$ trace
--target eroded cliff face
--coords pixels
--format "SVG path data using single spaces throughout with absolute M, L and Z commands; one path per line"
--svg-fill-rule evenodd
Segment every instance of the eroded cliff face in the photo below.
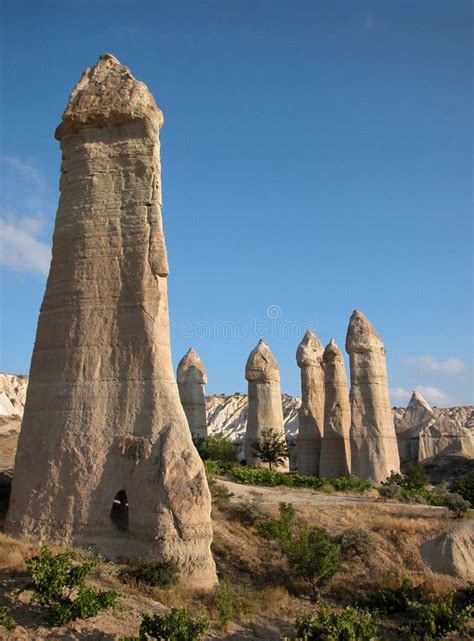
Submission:
M 71 95 L 56 135 L 62 148 L 60 195 L 53 240 L 52 261 L 38 323 L 7 523 L 8 533 L 79 545 L 91 545 L 108 556 L 152 556 L 177 560 L 188 583 L 208 588 L 217 582 L 211 553 L 210 496 L 202 463 L 193 445 L 173 373 L 170 348 L 167 291 L 168 264 L 162 224 L 161 172 L 158 133 L 164 119 L 149 91 L 113 56 L 105 53 L 94 67 L 86 69 Z M 128 506 L 126 527 L 119 528 L 110 515 L 117 493 L 125 494 Z

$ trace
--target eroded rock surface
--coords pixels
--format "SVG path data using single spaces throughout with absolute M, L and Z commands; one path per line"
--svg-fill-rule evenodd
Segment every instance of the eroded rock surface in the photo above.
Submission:
M 56 135 L 62 146 L 60 198 L 55 225 L 51 266 L 38 323 L 22 429 L 20 435 L 7 527 L 9 534 L 93 547 L 109 557 L 150 557 L 175 559 L 187 583 L 209 589 L 217 581 L 211 553 L 210 496 L 202 463 L 192 441 L 174 377 L 170 349 L 166 275 L 168 268 L 161 216 L 161 177 L 158 133 L 164 119 L 147 87 L 113 56 L 106 53 L 93 68 L 86 69 L 72 93 Z M 112 509 L 116 495 L 127 498 L 121 502 L 126 513 L 119 526 Z
M 360 311 L 356 310 L 351 316 L 346 339 L 346 349 L 350 358 L 351 388 L 350 394 L 351 416 L 350 442 L 351 446 L 351 466 L 352 474 L 363 479 L 371 479 L 377 483 L 386 479 L 392 471 L 399 472 L 400 464 L 397 441 L 389 396 L 385 350 L 383 343 L 370 322 Z
M 297 451 L 298 471 L 303 474 L 314 475 L 320 475 L 321 446 L 324 429 L 324 382 L 323 355 L 324 349 L 321 343 L 311 331 L 308 329 L 297 349 L 296 358 L 297 364 L 301 371 L 301 406 L 299 412 L 299 431 L 297 439 Z
M 280 375 L 277 361 L 264 341 L 260 340 L 258 344 L 250 354 L 247 361 L 245 372 L 245 376 L 248 382 L 248 414 L 244 448 L 247 465 L 256 466 L 266 466 L 255 455 L 251 445 L 260 438 L 264 429 L 269 428 L 273 430 L 284 438 L 285 436 L 280 385 Z M 289 466 L 283 466 L 279 469 L 287 468 Z
M 422 545 L 422 555 L 424 559 L 435 572 L 441 573 L 462 578 L 470 581 L 474 580 L 474 520 L 471 519 L 455 525 L 447 531 L 442 533 L 433 539 L 426 542 Z
M 323 360 L 324 364 L 325 392 L 324 432 L 321 449 L 320 476 L 330 479 L 351 474 L 351 459 L 349 435 L 351 422 L 351 418 L 348 387 L 342 355 L 335 341 L 331 340 L 324 350 Z
M 194 349 L 190 348 L 178 365 L 177 372 L 177 380 L 181 402 L 187 418 L 191 434 L 199 438 L 207 438 L 208 434 L 207 429 L 206 401 L 204 387 L 207 382 L 207 373 L 201 360 Z

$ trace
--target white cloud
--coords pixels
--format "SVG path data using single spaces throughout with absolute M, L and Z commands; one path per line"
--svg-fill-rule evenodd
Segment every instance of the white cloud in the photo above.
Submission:
M 400 387 L 390 389 L 390 396 L 393 401 L 397 401 L 403 403 L 408 403 L 412 395 L 412 391 Z
M 427 356 L 413 357 L 406 358 L 406 363 L 413 367 L 419 374 L 442 374 L 450 376 L 459 376 L 463 374 L 465 369 L 465 364 L 457 358 L 451 357 L 444 361 L 436 360 L 432 355 L 425 355 Z
M 28 182 L 34 185 L 39 188 L 44 188 L 44 183 L 40 171 L 35 167 L 31 163 L 23 161 L 17 158 L 11 157 L 2 156 L 1 161 L 6 164 L 13 168 L 18 172 L 22 174 L 23 178 Z
M 456 400 L 439 388 L 432 386 L 417 385 L 414 389 L 418 390 L 422 395 L 431 405 L 440 406 L 452 406 L 456 404 Z M 413 390 L 409 390 L 401 387 L 390 389 L 390 396 L 392 400 L 403 404 L 407 404 L 411 397 Z
M 48 273 L 51 255 L 50 247 L 36 236 L 42 228 L 42 222 L 31 218 L 16 218 L 11 216 L 7 219 L 0 219 L 0 264 L 17 271 L 32 271 L 44 274 Z

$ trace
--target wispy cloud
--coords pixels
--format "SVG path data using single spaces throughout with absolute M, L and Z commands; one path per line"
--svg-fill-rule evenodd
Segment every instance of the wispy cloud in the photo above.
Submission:
M 14 157 L 0 156 L 0 161 L 20 172 L 25 180 L 31 184 L 35 185 L 36 187 L 43 188 L 44 184 L 40 171 L 30 163 Z
M 14 157 L 0 156 L 0 162 L 4 167 L 2 173 L 6 188 L 6 208 L 0 209 L 0 264 L 11 270 L 25 272 L 32 271 L 44 275 L 48 273 L 51 253 L 49 245 L 45 238 L 46 225 L 48 218 L 45 212 L 49 208 L 47 203 L 46 184 L 39 169 L 30 162 Z
M 420 392 L 425 399 L 432 405 L 439 406 L 451 406 L 456 404 L 456 400 L 451 396 L 437 387 L 431 386 L 418 385 L 414 389 Z M 413 390 L 409 390 L 401 387 L 390 389 L 390 396 L 392 400 L 403 404 L 407 404 L 411 397 Z
M 406 363 L 414 369 L 420 374 L 442 374 L 450 376 L 461 376 L 465 370 L 465 365 L 459 358 L 451 357 L 444 361 L 436 360 L 432 355 L 425 355 L 427 356 L 413 357 L 406 358 Z
M 32 271 L 47 275 L 48 272 L 51 255 L 50 247 L 37 237 L 38 230 L 42 228 L 40 221 L 29 218 L 15 218 L 11 215 L 8 220 L 0 218 L 0 264 L 16 271 Z

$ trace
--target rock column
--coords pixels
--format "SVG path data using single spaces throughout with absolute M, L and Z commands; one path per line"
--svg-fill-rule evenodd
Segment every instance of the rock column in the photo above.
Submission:
M 335 341 L 331 340 L 324 350 L 325 401 L 324 422 L 324 432 L 321 449 L 320 472 L 321 476 L 329 479 L 349 475 L 351 468 L 349 435 L 351 419 L 348 387 L 342 355 Z
M 371 324 L 361 312 L 356 309 L 350 319 L 346 341 L 346 349 L 350 357 L 351 387 L 350 397 L 351 415 L 350 441 L 351 445 L 351 470 L 353 475 L 363 479 L 371 479 L 378 483 L 384 480 L 393 472 L 398 472 L 400 467 L 398 447 L 389 396 L 385 351 L 383 343 Z
M 178 364 L 177 373 L 177 380 L 181 402 L 187 418 L 190 430 L 192 435 L 199 438 L 206 439 L 208 435 L 207 430 L 206 399 L 205 401 L 204 385 L 207 383 L 207 374 L 203 364 L 195 350 L 191 347 Z
M 324 393 L 323 346 L 309 329 L 298 347 L 296 355 L 297 364 L 301 370 L 301 396 L 302 400 L 299 412 L 299 430 L 297 440 L 297 466 L 300 473 L 310 475 L 320 475 L 320 467 L 321 446 L 324 426 Z
M 160 149 L 158 135 L 164 119 L 147 87 L 113 56 L 105 53 L 94 67 L 86 69 L 71 95 L 56 134 L 62 149 L 60 199 L 55 224 L 51 265 L 39 318 L 7 523 L 8 533 L 71 545 L 91 546 L 108 557 L 147 557 L 178 562 L 186 584 L 210 589 L 216 582 L 215 566 L 209 549 L 212 537 L 210 517 L 211 501 L 202 461 L 193 445 L 173 373 L 170 346 L 167 292 L 168 266 L 162 224 Z M 119 521 L 113 517 L 118 508 L 128 513 Z
M 264 341 L 260 340 L 257 346 L 249 355 L 246 366 L 245 375 L 248 382 L 248 415 L 244 449 L 247 465 L 254 466 L 265 466 L 253 453 L 252 444 L 261 437 L 262 431 L 268 428 L 272 429 L 283 437 L 285 436 L 280 385 L 280 375 L 277 361 Z M 278 468 L 282 470 L 287 469 L 288 465 Z

